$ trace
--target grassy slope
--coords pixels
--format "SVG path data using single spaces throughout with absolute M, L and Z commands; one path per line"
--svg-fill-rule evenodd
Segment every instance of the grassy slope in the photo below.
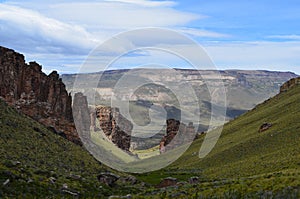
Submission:
M 92 196 L 102 197 L 114 194 L 122 194 L 135 192 L 135 188 L 125 185 L 119 185 L 113 189 L 97 182 L 97 175 L 101 172 L 111 170 L 97 162 L 91 155 L 82 148 L 49 131 L 43 126 L 27 117 L 19 114 L 0 100 L 0 194 L 0 198 L 7 196 L 12 197 L 32 198 L 34 196 L 43 198 L 51 196 L 67 197 L 72 195 L 62 193 L 61 188 L 65 182 L 68 186 L 70 191 L 75 192 L 79 192 L 81 196 L 87 197 Z M 77 180 L 70 178 L 70 175 L 80 175 L 81 179 Z M 53 185 L 48 178 L 54 177 L 56 181 Z M 10 181 L 5 187 L 3 184 L 8 178 Z M 19 160 L 20 164 L 17 163 Z
M 187 185 L 182 187 L 177 190 L 172 189 L 160 191 L 155 195 L 150 197 L 172 197 L 177 194 L 179 198 L 182 191 L 191 197 L 201 196 L 210 198 L 211 197 L 228 196 L 228 198 L 237 197 L 260 197 L 276 195 L 279 197 L 289 196 L 293 198 L 300 197 L 300 119 L 300 85 L 286 92 L 282 93 L 259 105 L 253 110 L 246 113 L 235 120 L 225 125 L 222 134 L 215 147 L 209 155 L 203 159 L 198 159 L 198 153 L 203 139 L 198 140 L 189 148 L 185 154 L 169 167 L 163 170 L 144 175 L 140 175 L 140 178 L 151 183 L 158 183 L 159 179 L 168 176 L 176 177 L 181 175 L 180 179 L 185 179 L 192 174 L 199 176 L 203 183 L 196 186 Z M 265 122 L 273 123 L 273 127 L 265 132 L 258 133 L 259 126 Z M 153 180 L 154 175 L 156 180 Z
M 198 159 L 197 154 L 202 142 L 202 138 L 196 141 L 181 158 L 167 168 L 156 172 L 138 175 L 140 179 L 155 184 L 159 182 L 161 178 L 169 176 L 175 177 L 181 180 L 185 180 L 191 176 L 199 176 L 201 181 L 200 185 L 184 185 L 177 189 L 171 188 L 159 190 L 150 189 L 135 197 L 165 197 L 169 198 L 182 197 L 197 197 L 201 196 L 209 198 L 223 196 L 230 198 L 237 197 L 266 197 L 275 195 L 282 198 L 289 196 L 294 198 L 299 197 L 300 177 L 300 150 L 299 146 L 300 136 L 300 124 L 299 120 L 300 112 L 300 85 L 273 98 L 233 121 L 225 125 L 222 135 L 212 152 L 202 160 Z M 103 195 L 134 193 L 134 188 L 130 187 L 118 186 L 113 190 L 98 183 L 96 179 L 97 174 L 108 169 L 97 162 L 83 149 L 48 131 L 44 127 L 28 118 L 17 114 L 15 110 L 6 106 L 3 102 L 0 103 L 0 196 L 20 196 L 29 198 L 38 195 L 42 197 L 57 195 L 62 196 L 61 187 L 65 182 L 71 191 L 80 192 L 82 196 L 94 195 L 105 196 Z M 275 125 L 266 132 L 258 133 L 258 128 L 264 122 L 269 122 Z M 70 173 L 83 176 L 80 180 L 69 179 Z M 51 175 L 57 179 L 55 184 L 48 182 Z M 9 183 L 3 187 L 3 183 L 10 178 Z M 20 161 L 20 164 L 15 165 L 15 161 Z
M 196 156 L 190 157 L 188 155 L 199 150 L 202 140 L 197 141 L 184 156 L 175 163 L 172 168 L 184 166 L 184 168 L 200 168 L 204 169 L 207 176 L 217 176 L 230 177 L 254 175 L 284 169 L 295 169 L 300 168 L 300 120 L 300 88 L 299 86 L 285 93 L 282 93 L 258 106 L 253 110 L 247 113 L 233 121 L 225 125 L 221 137 L 212 152 L 201 161 Z M 258 133 L 259 126 L 265 122 L 273 123 L 273 127 L 263 133 Z M 217 169 L 221 167 L 223 169 Z

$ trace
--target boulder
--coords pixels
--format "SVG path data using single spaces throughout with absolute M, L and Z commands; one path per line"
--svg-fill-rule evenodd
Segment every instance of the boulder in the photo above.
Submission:
M 199 182 L 199 177 L 195 176 L 191 177 L 190 177 L 188 181 L 190 185 L 191 184 L 198 184 Z
M 125 195 L 127 196 L 120 196 L 114 195 L 109 197 L 108 199 L 131 199 L 132 197 L 132 195 L 130 194 Z
M 131 184 L 132 185 L 137 184 L 138 181 L 136 177 L 132 176 L 126 176 L 124 177 L 120 177 L 118 181 L 119 182 L 123 184 Z
M 81 178 L 81 176 L 79 175 L 71 174 L 70 173 L 69 178 L 75 180 L 80 180 Z
M 62 189 L 68 189 L 68 186 L 65 182 L 62 186 Z
M 48 179 L 51 184 L 55 184 L 56 180 L 56 178 L 52 177 L 51 177 Z
M 263 123 L 260 127 L 258 132 L 263 132 L 267 130 L 272 127 L 272 124 L 270 123 Z
M 177 184 L 177 180 L 176 178 L 168 177 L 166 178 L 164 178 L 157 186 L 157 188 L 162 188 L 171 186 L 175 186 Z
M 10 179 L 7 179 L 3 184 L 3 186 L 6 186 L 10 181 Z
M 62 192 L 66 193 L 75 197 L 79 196 L 79 193 L 77 192 L 72 191 L 65 189 L 63 189 Z
M 97 176 L 98 181 L 101 183 L 106 184 L 106 185 L 111 187 L 114 186 L 116 181 L 120 178 L 119 176 L 112 173 L 106 172 L 104 173 L 102 173 Z

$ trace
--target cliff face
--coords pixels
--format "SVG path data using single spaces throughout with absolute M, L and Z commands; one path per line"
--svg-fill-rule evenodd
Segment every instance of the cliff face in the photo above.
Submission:
M 99 121 L 100 126 L 104 133 L 115 145 L 124 150 L 129 151 L 131 139 L 131 134 L 133 127 L 132 123 L 120 114 L 118 108 L 114 108 L 102 106 L 98 106 L 97 108 L 96 106 L 96 116 Z
M 90 133 L 90 125 L 91 121 L 90 116 L 90 112 L 88 108 L 88 104 L 87 97 L 85 96 L 81 93 L 75 93 L 74 98 L 73 107 L 74 119 L 76 123 L 76 127 L 77 131 L 81 136 L 82 141 L 86 143 L 90 142 L 91 138 Z
M 54 71 L 50 74 L 48 76 L 41 71 L 42 67 L 38 64 L 34 62 L 26 63 L 23 55 L 6 48 L 0 46 L 0 96 L 10 105 L 14 107 L 21 112 L 52 129 L 57 133 L 65 137 L 69 140 L 80 145 L 81 142 L 76 131 L 72 114 L 72 102 L 71 95 L 67 93 L 65 86 L 56 71 Z
M 182 145 L 193 141 L 196 135 L 196 132 L 192 122 L 191 122 L 187 125 L 183 124 L 185 123 L 180 123 L 180 121 L 173 119 L 169 119 L 165 122 L 167 123 L 166 134 L 162 139 L 161 138 L 159 149 L 161 154 L 169 150 L 171 150 Z

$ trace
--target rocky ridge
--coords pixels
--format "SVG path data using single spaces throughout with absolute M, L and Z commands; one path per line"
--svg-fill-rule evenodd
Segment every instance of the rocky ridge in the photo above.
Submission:
M 292 88 L 297 85 L 300 85 L 300 77 L 295 78 L 291 79 L 283 84 L 280 88 L 280 92 L 284 92 Z
M 0 95 L 2 99 L 22 113 L 30 117 L 71 141 L 77 144 L 81 144 L 81 142 L 78 135 L 73 121 L 72 108 L 72 100 L 71 96 L 67 91 L 64 84 L 56 71 L 54 71 L 48 75 L 42 72 L 42 66 L 35 62 L 25 63 L 24 55 L 18 53 L 8 48 L 0 47 Z

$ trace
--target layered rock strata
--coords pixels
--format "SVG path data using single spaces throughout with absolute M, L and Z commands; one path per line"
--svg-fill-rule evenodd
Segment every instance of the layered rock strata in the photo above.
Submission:
M 128 151 L 129 151 L 131 139 L 131 134 L 133 127 L 132 123 L 120 114 L 119 109 L 117 108 L 108 107 L 104 106 L 97 106 L 96 109 L 96 116 L 99 122 L 100 126 L 100 127 L 105 135 L 118 147 L 123 150 Z
M 48 75 L 42 72 L 42 67 L 35 62 L 25 63 L 24 56 L 10 49 L 0 47 L 0 95 L 2 99 L 6 101 L 9 105 L 14 107 L 24 114 L 43 124 L 69 140 L 77 144 L 81 144 L 81 142 L 78 135 L 73 121 L 72 108 L 72 100 L 71 95 L 67 92 L 64 84 L 56 71 L 54 71 Z

